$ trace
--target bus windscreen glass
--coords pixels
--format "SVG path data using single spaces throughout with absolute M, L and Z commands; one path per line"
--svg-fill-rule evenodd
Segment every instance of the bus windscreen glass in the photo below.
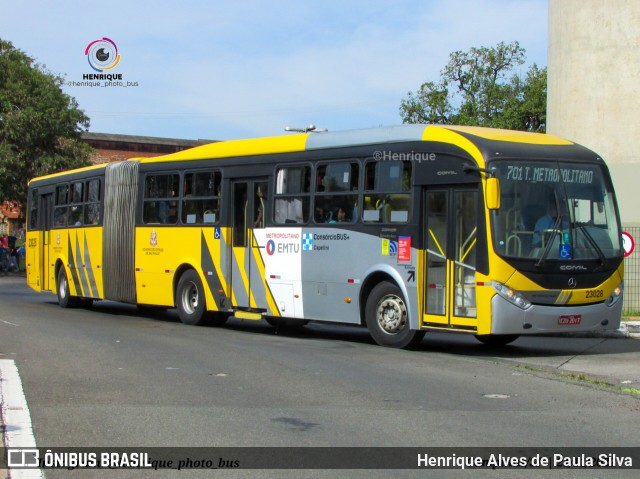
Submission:
M 538 261 L 555 260 L 569 261 L 596 260 L 605 261 L 622 256 L 621 233 L 613 190 L 605 171 L 600 165 L 553 161 L 532 163 L 520 160 L 495 160 L 489 166 L 500 180 L 501 208 L 493 212 L 492 225 L 495 251 L 502 256 Z

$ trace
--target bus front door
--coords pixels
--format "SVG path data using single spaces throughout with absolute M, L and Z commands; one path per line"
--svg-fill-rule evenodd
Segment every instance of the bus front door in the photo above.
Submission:
M 266 294 L 264 276 L 264 268 L 254 230 L 265 228 L 266 211 L 267 179 L 253 179 L 249 180 L 232 180 L 233 209 L 232 214 L 232 244 L 231 267 L 231 295 L 233 306 L 240 309 L 262 312 L 266 310 Z
M 424 194 L 425 228 L 425 241 L 426 245 L 422 325 L 467 330 L 474 330 L 477 326 L 476 289 L 476 252 L 478 217 L 478 187 L 457 186 L 447 188 L 427 189 Z
M 42 239 L 41 246 L 37 249 L 40 255 L 39 262 L 40 279 L 42 286 L 42 290 L 47 291 L 55 291 L 55 278 L 53 278 L 53 267 L 50 263 L 51 245 L 51 223 L 53 215 L 53 210 L 54 198 L 53 194 L 45 194 L 40 197 L 41 202 L 40 207 L 41 216 L 39 220 L 42 227 Z

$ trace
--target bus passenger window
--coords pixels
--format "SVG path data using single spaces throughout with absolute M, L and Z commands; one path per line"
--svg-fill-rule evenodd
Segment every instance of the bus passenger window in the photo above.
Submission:
M 411 218 L 411 206 L 412 202 L 411 189 L 411 183 L 412 165 L 410 161 L 391 161 L 385 162 L 373 161 L 366 164 L 365 169 L 365 187 L 364 206 L 362 216 L 363 221 L 367 223 L 407 223 Z
M 358 217 L 358 199 L 359 163 L 344 161 L 318 165 L 316 188 L 314 201 L 315 205 L 314 219 L 315 223 L 354 223 Z
M 67 207 L 56 207 L 54 213 L 54 226 L 57 227 L 65 227 L 67 224 Z
M 207 224 L 211 225 L 219 223 L 219 209 L 221 182 L 221 173 L 218 171 L 208 172 L 185 173 L 184 177 L 181 208 L 181 220 L 182 224 L 192 225 L 197 224 Z
M 277 169 L 276 177 L 276 188 L 274 206 L 274 222 L 277 224 L 300 224 L 309 222 L 310 205 L 311 168 L 308 166 L 290 166 Z
M 143 214 L 143 222 L 146 224 L 176 224 L 178 217 L 178 210 L 179 174 L 158 174 L 156 175 L 146 175 L 145 180 Z

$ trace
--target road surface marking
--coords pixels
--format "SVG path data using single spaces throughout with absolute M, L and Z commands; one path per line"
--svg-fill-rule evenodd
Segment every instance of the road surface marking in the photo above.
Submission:
M 24 393 L 21 380 L 14 360 L 0 359 L 0 412 L 5 431 L 4 438 L 4 447 L 9 448 L 16 448 L 33 449 L 37 447 L 32 428 L 30 414 Z M 42 469 L 11 469 L 8 476 L 12 479 L 42 479 L 44 475 Z

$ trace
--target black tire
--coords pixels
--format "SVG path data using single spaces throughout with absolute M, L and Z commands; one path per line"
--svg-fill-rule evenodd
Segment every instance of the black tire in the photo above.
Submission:
M 378 345 L 397 348 L 410 348 L 416 345 L 423 339 L 425 332 L 410 329 L 407 306 L 401 291 L 395 284 L 388 282 L 381 282 L 373 288 L 367 299 L 365 313 L 366 323 L 371 336 Z
M 486 345 L 495 347 L 500 346 L 504 346 L 514 341 L 521 336 L 516 334 L 508 335 L 489 335 L 475 335 L 476 339 Z
M 177 285 L 175 295 L 175 300 L 180 319 L 184 324 L 193 325 L 200 325 L 206 323 L 206 303 L 204 291 L 201 281 L 197 273 L 193 270 L 187 270 L 180 278 Z
M 79 303 L 79 297 L 71 296 L 69 286 L 67 275 L 64 266 L 61 266 L 58 271 L 56 285 L 56 291 L 59 305 L 64 308 L 76 308 Z

